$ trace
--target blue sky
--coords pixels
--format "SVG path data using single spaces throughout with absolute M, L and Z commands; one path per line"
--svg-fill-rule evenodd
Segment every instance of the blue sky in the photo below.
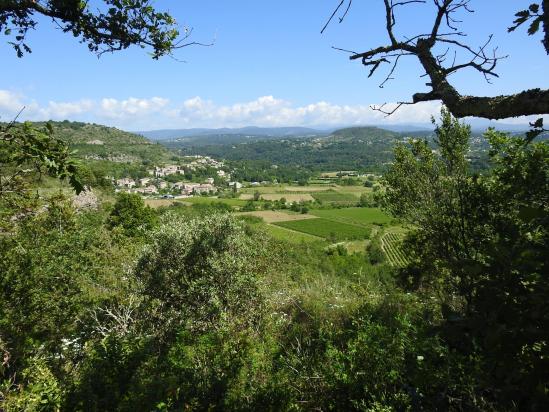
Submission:
M 97 58 L 71 36 L 63 33 L 46 19 L 41 19 L 37 29 L 27 37 L 33 53 L 19 60 L 4 38 L 0 36 L 0 60 L 3 64 L 0 79 L 0 117 L 7 121 L 24 105 L 23 118 L 32 120 L 61 119 L 91 121 L 131 130 L 198 127 L 278 126 L 297 125 L 318 127 L 351 124 L 424 123 L 440 109 L 437 102 L 405 107 L 388 119 L 369 109 L 369 105 L 409 99 L 414 92 L 426 90 L 421 69 L 412 57 L 402 61 L 393 81 L 383 88 L 379 88 L 385 68 L 372 78 L 367 78 L 368 71 L 357 62 L 350 62 L 346 54 L 333 50 L 331 45 L 357 51 L 364 51 L 387 42 L 381 0 L 356 1 L 343 24 L 333 22 L 322 36 L 320 30 L 339 0 L 306 0 L 248 1 L 200 0 L 178 1 L 156 0 L 157 9 L 169 10 L 181 25 L 194 28 L 193 40 L 208 42 L 214 40 L 213 47 L 193 47 L 180 50 L 175 55 L 186 63 L 167 58 L 155 62 L 142 49 L 134 48 Z M 495 1 L 471 0 L 471 6 L 476 12 L 462 15 L 461 29 L 468 34 L 467 42 L 475 47 L 483 43 L 490 34 L 494 34 L 493 44 L 499 46 L 498 53 L 509 56 L 498 67 L 499 78 L 488 84 L 474 71 L 464 71 L 451 80 L 462 94 L 493 95 L 517 92 L 526 88 L 549 88 L 549 60 L 539 41 L 542 36 L 527 37 L 525 27 L 509 35 L 506 30 L 513 20 L 515 11 L 527 7 L 530 1 L 504 0 Z M 413 35 L 430 29 L 434 11 L 430 0 L 427 5 L 402 8 L 397 16 L 397 34 Z

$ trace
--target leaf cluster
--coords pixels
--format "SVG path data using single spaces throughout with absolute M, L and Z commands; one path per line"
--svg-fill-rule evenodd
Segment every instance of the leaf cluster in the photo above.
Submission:
M 4 0 L 0 6 L 0 32 L 8 36 L 14 36 L 10 42 L 19 58 L 32 50 L 26 42 L 26 36 L 29 30 L 35 29 L 38 24 L 37 14 L 49 17 L 63 32 L 71 34 L 87 45 L 90 51 L 100 55 L 106 52 L 112 52 L 126 49 L 132 45 L 151 49 L 151 56 L 155 59 L 170 54 L 176 49 L 190 44 L 185 42 L 190 32 L 180 38 L 175 19 L 169 13 L 156 11 L 149 0 L 102 0 L 96 9 L 86 1 L 64 0 L 42 0 L 32 1 Z

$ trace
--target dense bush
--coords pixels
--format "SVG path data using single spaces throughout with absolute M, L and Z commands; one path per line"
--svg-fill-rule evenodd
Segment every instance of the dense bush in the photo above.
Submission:
M 371 241 L 368 245 L 366 249 L 367 255 L 369 262 L 373 265 L 384 263 L 386 260 L 385 254 L 382 249 L 381 244 L 380 236 L 376 235 Z
M 491 145 L 490 154 L 493 168 L 489 174 L 479 176 L 471 172 L 468 160 L 470 129 L 443 110 L 441 125 L 436 128 L 438 151 L 434 151 L 423 141 L 411 141 L 409 146 L 399 145 L 396 150 L 395 161 L 385 176 L 384 202 L 389 211 L 412 224 L 414 229 L 405 243 L 412 260 L 408 273 L 410 283 L 424 293 L 438 297 L 447 322 L 443 332 L 447 343 L 464 354 L 481 357 L 485 371 L 485 398 L 492 399 L 502 408 L 536 410 L 549 402 L 549 373 L 547 337 L 549 317 L 543 308 L 549 289 L 547 250 L 549 246 L 549 212 L 547 198 L 549 190 L 549 146 L 546 141 L 528 143 L 520 137 L 513 137 L 490 130 L 485 135 Z
M 145 205 L 143 199 L 140 195 L 121 192 L 117 195 L 116 200 L 107 222 L 110 228 L 120 228 L 125 235 L 134 237 L 144 235 L 154 227 L 156 223 L 156 215 L 153 209 Z
M 153 240 L 144 251 L 136 266 L 135 275 L 143 284 L 143 295 L 153 304 L 162 305 L 164 320 L 176 318 L 179 324 L 184 324 L 192 330 L 207 330 L 221 320 L 241 318 L 251 322 L 255 316 L 260 316 L 261 299 L 258 293 L 257 274 L 265 263 L 260 255 L 256 241 L 247 236 L 241 223 L 228 215 L 215 214 L 199 219 L 183 222 L 168 216 L 164 216 L 165 223 L 151 235 Z

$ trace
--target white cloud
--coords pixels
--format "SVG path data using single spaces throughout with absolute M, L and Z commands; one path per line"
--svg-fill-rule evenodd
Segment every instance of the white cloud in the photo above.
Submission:
M 118 127 L 129 130 L 146 130 L 162 128 L 177 128 L 200 127 L 214 128 L 221 127 L 239 127 L 252 125 L 269 127 L 278 126 L 299 126 L 322 127 L 351 125 L 413 123 L 429 123 L 432 115 L 437 116 L 440 111 L 440 102 L 429 102 L 413 105 L 405 105 L 388 118 L 382 113 L 371 109 L 370 104 L 356 105 L 339 105 L 324 101 L 298 106 L 289 101 L 269 96 L 263 96 L 251 101 L 224 105 L 219 105 L 212 101 L 197 96 L 176 103 L 161 97 L 142 98 L 130 97 L 126 99 L 105 98 L 98 100 L 83 99 L 71 102 L 50 101 L 42 106 L 34 100 L 20 94 L 0 89 L 0 117 L 4 120 L 10 120 L 24 105 L 26 108 L 20 119 L 31 120 L 64 119 L 95 122 Z M 530 118 L 511 119 L 513 123 L 526 123 Z
M 29 99 L 20 94 L 4 90 L 0 90 L 0 118 L 6 121 L 11 120 L 15 115 L 21 111 L 20 119 L 27 120 L 61 120 L 75 117 L 89 113 L 94 107 L 94 102 L 90 100 L 82 100 L 74 102 L 61 102 L 49 101 L 47 105 L 41 107 L 34 99 Z
M 7 117 L 15 114 L 22 109 L 24 105 L 22 96 L 18 94 L 11 92 L 7 90 L 0 90 L 0 115 L 3 117 Z
M 336 105 L 323 101 L 303 106 L 294 106 L 288 101 L 269 96 L 264 96 L 252 101 L 227 105 L 217 105 L 213 102 L 196 97 L 184 101 L 177 110 L 170 113 L 175 124 L 179 119 L 184 123 L 204 127 L 236 127 L 249 125 L 270 126 L 329 126 L 333 125 L 379 123 L 387 120 L 383 114 L 372 110 L 370 105 Z M 403 108 L 390 119 L 391 123 L 406 122 L 429 122 L 432 114 L 436 114 L 440 109 L 440 104 L 435 101 L 430 103 Z
M 43 109 L 42 112 L 44 116 L 53 119 L 67 119 L 77 115 L 85 114 L 86 113 L 93 109 L 94 105 L 93 101 L 89 100 L 83 100 L 76 102 L 61 102 L 49 101 L 47 108 Z
M 116 119 L 120 119 L 139 115 L 148 115 L 159 111 L 167 106 L 170 100 L 158 97 L 154 97 L 149 99 L 142 99 L 131 97 L 126 100 L 119 100 L 112 98 L 105 98 L 100 101 L 98 115 Z

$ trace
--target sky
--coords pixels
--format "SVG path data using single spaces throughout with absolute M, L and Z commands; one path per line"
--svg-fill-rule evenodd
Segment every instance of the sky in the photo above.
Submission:
M 69 34 L 62 33 L 49 19 L 41 18 L 35 30 L 26 37 L 33 53 L 17 58 L 6 36 L 0 35 L 0 121 L 9 121 L 25 106 L 19 120 L 70 120 L 92 122 L 134 131 L 172 128 L 265 126 L 304 126 L 322 128 L 351 125 L 408 123 L 425 124 L 441 110 L 439 101 L 403 107 L 389 118 L 371 109 L 371 105 L 409 100 L 414 92 L 427 91 L 421 67 L 413 57 L 402 58 L 391 82 L 379 88 L 390 66 L 381 67 L 371 79 L 367 70 L 358 61 L 350 62 L 346 53 L 335 50 L 331 46 L 360 52 L 388 43 L 384 27 L 384 13 L 382 0 L 356 0 L 342 24 L 335 20 L 322 35 L 320 30 L 340 0 L 157 0 L 154 4 L 157 9 L 169 11 L 182 27 L 193 28 L 192 40 L 214 44 L 209 47 L 194 46 L 178 50 L 173 58 L 151 59 L 146 50 L 135 47 L 98 58 Z M 510 56 L 499 63 L 497 71 L 500 76 L 489 84 L 474 70 L 464 70 L 450 79 L 461 94 L 490 96 L 517 92 L 529 88 L 549 88 L 549 59 L 540 43 L 541 35 L 527 36 L 525 27 L 509 34 L 506 29 L 512 22 L 516 11 L 528 7 L 530 0 L 471 0 L 472 13 L 461 13 L 459 27 L 468 36 L 462 40 L 477 48 L 491 35 L 498 54 Z M 410 36 L 431 30 L 434 12 L 432 1 L 424 5 L 411 5 L 398 9 L 396 32 L 398 36 Z M 525 123 L 529 118 L 506 119 L 505 123 Z M 457 61 L 465 60 L 466 56 L 458 54 Z

